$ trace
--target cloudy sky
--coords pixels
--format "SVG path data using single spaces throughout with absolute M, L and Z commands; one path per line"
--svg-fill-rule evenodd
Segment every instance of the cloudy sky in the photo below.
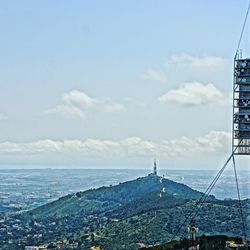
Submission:
M 133 168 L 144 168 L 150 165 L 153 158 L 157 158 L 162 168 L 201 169 L 218 169 L 231 151 L 231 113 L 232 63 L 248 2 L 247 0 L 224 0 L 218 1 L 178 0 L 174 1 L 158 0 L 118 1 L 114 0 L 100 1 L 49 1 L 16 0 L 12 1 L 0 1 L 0 68 L 0 167 L 36 167 Z M 248 57 L 250 25 L 247 25 L 242 44 L 244 55 Z

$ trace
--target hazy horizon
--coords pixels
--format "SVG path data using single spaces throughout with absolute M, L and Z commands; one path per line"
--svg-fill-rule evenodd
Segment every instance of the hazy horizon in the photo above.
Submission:
M 142 167 L 130 166 L 118 166 L 114 167 L 108 166 L 101 167 L 103 166 L 71 166 L 65 165 L 67 166 L 57 165 L 52 166 L 42 165 L 33 165 L 31 166 L 28 164 L 24 165 L 16 165 L 0 166 L 0 170 L 136 170 L 134 171 L 140 170 L 144 170 L 149 172 L 150 174 L 152 171 L 152 167 L 140 166 Z M 216 173 L 221 169 L 217 168 L 208 168 L 204 169 L 190 168 L 182 167 L 184 168 L 168 168 L 164 167 L 162 168 L 157 168 L 160 172 L 169 170 L 170 171 L 207 171 Z M 239 170 L 237 171 L 244 172 L 250 172 L 250 169 L 246 166 L 242 168 L 237 169 Z M 233 168 L 230 166 L 226 168 L 225 172 L 234 172 Z

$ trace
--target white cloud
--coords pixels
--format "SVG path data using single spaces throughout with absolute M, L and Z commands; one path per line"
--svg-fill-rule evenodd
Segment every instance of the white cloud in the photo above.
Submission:
M 165 83 L 167 80 L 167 78 L 166 74 L 162 71 L 153 69 L 149 69 L 143 74 L 141 75 L 142 79 L 147 80 L 151 80 L 160 82 Z
M 64 94 L 63 93 L 62 99 L 65 104 L 65 105 L 76 106 L 82 109 L 85 109 L 90 107 L 97 102 L 96 101 L 94 98 L 92 98 L 85 93 L 81 91 L 77 90 L 73 90 L 68 93 Z
M 93 105 L 97 103 L 97 102 L 98 101 L 93 98 L 92 98 L 82 91 L 77 90 L 73 90 L 68 93 L 63 94 L 62 97 L 62 104 L 56 106 L 56 107 L 46 110 L 42 112 L 43 115 L 54 114 L 59 114 L 69 119 L 77 119 L 82 120 L 86 118 L 86 111 L 92 107 Z
M 0 121 L 7 120 L 8 118 L 6 115 L 0 114 Z
M 47 110 L 43 111 L 42 114 L 52 114 L 56 113 L 70 119 L 77 119 L 82 120 L 86 119 L 87 115 L 87 111 L 88 112 L 95 106 L 96 110 L 103 111 L 111 113 L 124 111 L 125 109 L 124 105 L 120 104 L 121 103 L 116 103 L 111 100 L 107 98 L 92 98 L 82 91 L 77 90 L 73 90 L 68 93 L 63 94 L 62 97 L 62 104 L 58 105 L 54 108 Z
M 210 84 L 204 84 L 196 82 L 191 82 L 193 83 L 186 83 L 181 87 L 177 89 L 170 90 L 166 93 L 158 98 L 159 102 L 164 103 L 176 104 L 186 106 L 193 106 L 206 105 L 214 103 L 224 104 L 228 102 L 229 97 L 216 88 L 213 84 L 209 83 Z
M 58 105 L 53 109 L 48 112 L 55 113 L 59 113 L 65 117 L 67 118 L 74 119 L 84 119 L 86 118 L 86 114 L 85 114 L 84 110 L 81 109 L 75 106 L 69 105 Z
M 207 134 L 194 138 L 189 138 L 184 136 L 180 138 L 173 140 L 169 141 L 165 141 L 164 144 L 168 146 L 170 148 L 172 148 L 171 153 L 173 155 L 181 155 L 194 154 L 199 153 L 197 154 L 203 153 L 207 154 L 212 153 L 219 153 L 224 152 L 227 147 L 226 145 L 230 145 L 231 139 L 231 133 L 230 133 L 223 131 L 211 131 Z
M 0 154 L 20 154 L 24 155 L 35 154 L 54 154 L 58 155 L 62 154 L 69 157 L 74 154 L 77 154 L 81 157 L 87 157 L 106 158 L 111 159 L 118 158 L 120 159 L 130 157 L 177 157 L 181 156 L 184 157 L 189 155 L 214 154 L 220 154 L 225 151 L 226 145 L 230 144 L 231 133 L 223 131 L 212 131 L 207 134 L 194 138 L 189 138 L 184 136 L 173 140 L 164 140 L 160 142 L 155 142 L 150 140 L 146 140 L 139 137 L 131 137 L 120 141 L 92 139 L 80 140 L 68 140 L 58 141 L 49 139 L 32 142 L 23 143 L 5 142 L 0 143 Z
M 173 55 L 167 59 L 165 63 L 161 65 L 154 69 L 150 68 L 145 71 L 140 77 L 144 80 L 149 80 L 157 82 L 161 82 L 169 85 L 170 86 L 175 86 L 181 82 L 191 82 L 195 81 L 202 82 L 206 81 L 213 82 L 220 84 L 228 81 L 228 75 L 232 76 L 231 75 L 231 67 L 227 59 L 220 56 L 212 56 L 208 55 L 200 56 L 196 56 L 185 53 Z
M 105 107 L 105 111 L 111 113 L 121 112 L 125 111 L 125 109 L 124 105 L 117 103 L 112 102 L 112 103 L 106 105 Z
M 171 66 L 183 68 L 184 70 L 201 71 L 207 72 L 208 71 L 219 71 L 226 67 L 228 65 L 228 61 L 225 58 L 217 56 L 193 56 L 185 53 L 177 55 L 173 55 L 167 62 L 165 66 L 167 67 Z

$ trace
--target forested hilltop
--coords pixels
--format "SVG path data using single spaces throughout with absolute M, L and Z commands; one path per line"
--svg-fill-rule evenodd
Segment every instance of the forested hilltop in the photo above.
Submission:
M 136 249 L 140 247 L 166 243 L 177 233 L 177 228 L 184 219 L 186 214 L 193 208 L 195 201 L 201 197 L 202 193 L 192 189 L 186 185 L 177 183 L 152 174 L 145 177 L 130 181 L 114 186 L 98 188 L 66 196 L 33 210 L 14 215 L 0 215 L 0 240 L 2 249 L 22 249 L 26 246 L 34 245 L 43 248 L 78 249 L 89 249 L 95 245 L 108 250 L 123 249 Z M 208 200 L 203 206 L 196 218 L 196 222 L 201 234 L 238 236 L 242 236 L 237 200 L 221 201 L 210 195 Z M 243 200 L 244 213 L 249 216 L 250 200 Z M 248 220 L 246 225 L 250 224 Z

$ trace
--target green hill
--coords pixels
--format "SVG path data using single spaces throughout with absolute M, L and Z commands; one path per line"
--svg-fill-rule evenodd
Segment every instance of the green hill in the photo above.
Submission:
M 94 189 L 83 192 L 79 192 L 73 195 L 69 195 L 61 198 L 53 202 L 32 210 L 33 217 L 45 217 L 54 216 L 59 217 L 68 215 L 70 216 L 83 212 L 87 215 L 92 214 L 101 213 L 119 208 L 122 206 L 132 203 L 137 200 L 153 193 L 157 196 L 157 192 L 159 196 L 161 191 L 164 187 L 166 195 L 167 194 L 178 199 L 197 199 L 201 197 L 202 193 L 192 189 L 184 184 L 177 183 L 167 179 L 161 179 L 161 177 L 153 175 L 149 175 L 149 176 L 126 182 L 115 186 L 107 187 L 101 187 L 97 189 Z M 216 199 L 212 195 L 210 199 Z
M 0 239 L 2 249 L 22 249 L 27 245 L 35 245 L 46 246 L 63 249 L 89 249 L 93 246 L 100 246 L 104 249 L 110 250 L 131 249 L 137 249 L 141 246 L 145 246 L 160 244 L 167 242 L 177 233 L 177 229 L 184 220 L 187 213 L 192 210 L 197 199 L 201 197 L 202 193 L 192 189 L 188 186 L 155 176 L 151 175 L 126 182 L 115 186 L 98 188 L 63 197 L 58 200 L 35 209 L 21 214 L 0 218 L 0 226 L 1 230 Z M 204 204 L 196 219 L 201 234 L 216 235 L 222 234 L 240 236 L 242 235 L 237 201 L 221 201 L 210 195 L 209 200 Z M 249 218 L 250 201 L 246 199 L 243 203 L 244 212 Z M 186 225 L 181 231 L 186 233 Z

